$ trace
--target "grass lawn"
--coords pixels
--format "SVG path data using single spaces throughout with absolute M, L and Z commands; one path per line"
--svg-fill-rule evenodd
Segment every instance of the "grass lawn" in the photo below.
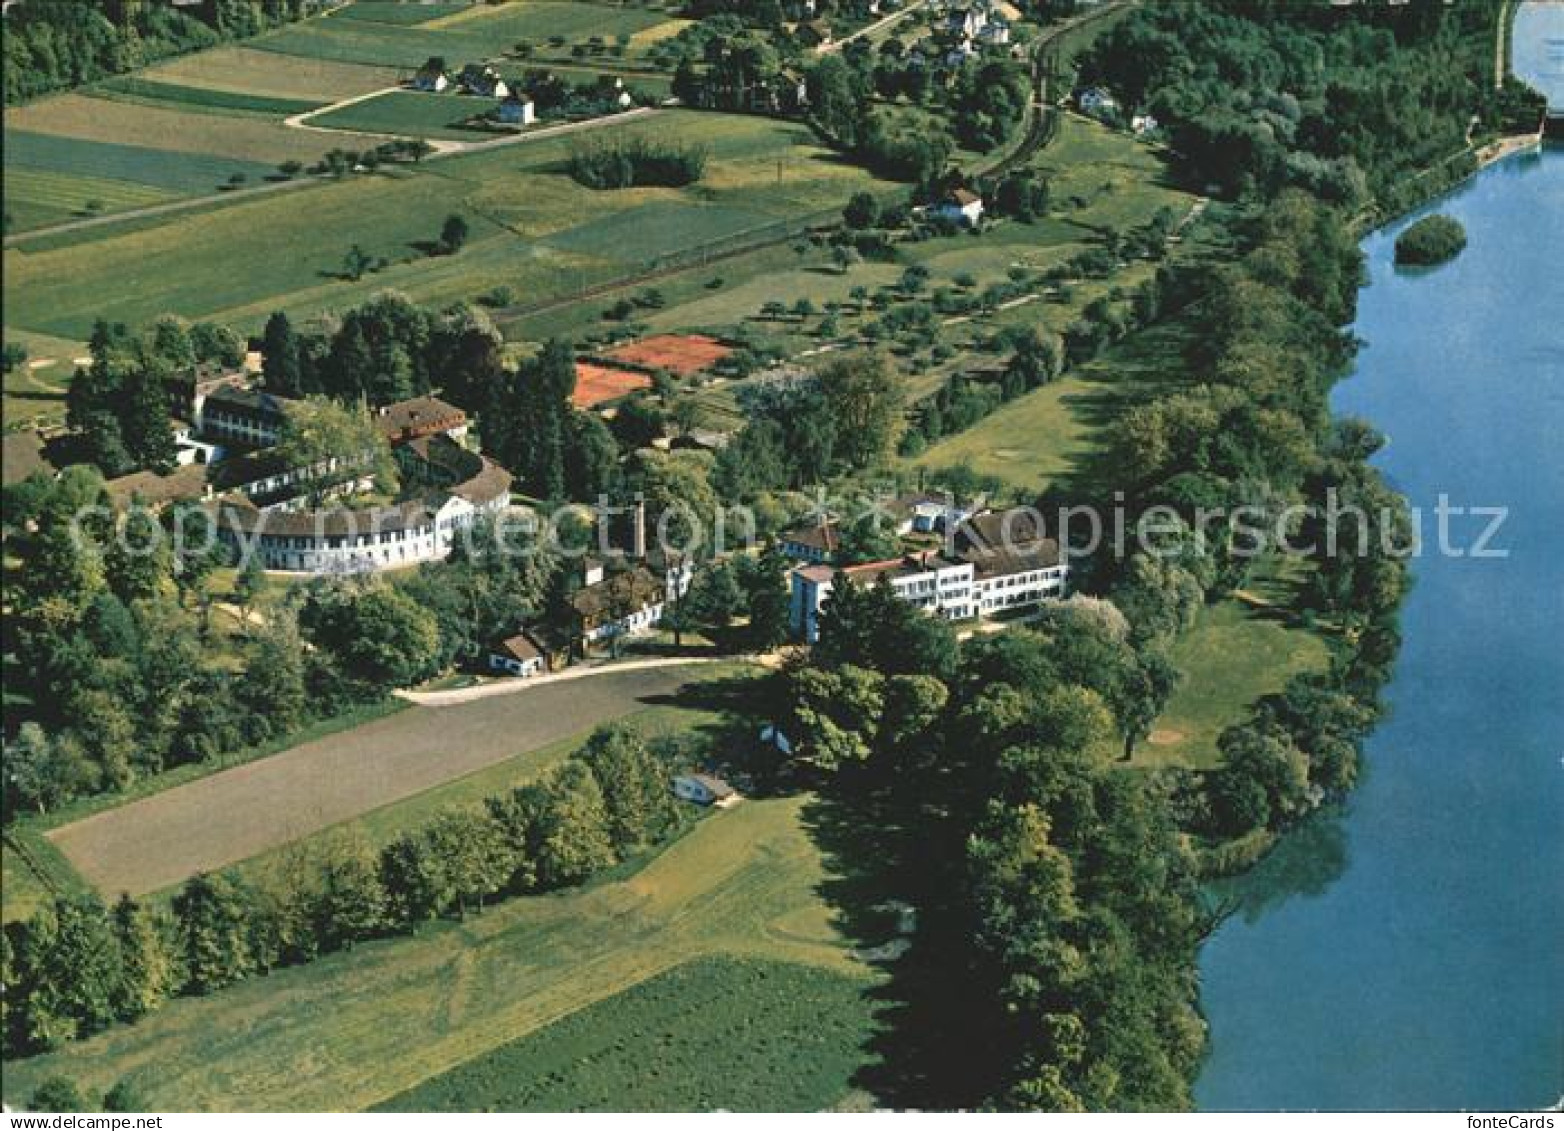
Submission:
M 7 1064 L 4 1085 L 10 1103 L 27 1096 L 48 1074 L 65 1073 L 88 1094 L 100 1094 L 128 1073 L 140 1080 L 150 1107 L 161 1110 L 354 1110 L 366 1108 L 690 961 L 716 955 L 804 964 L 871 984 L 872 971 L 851 956 L 819 891 L 828 871 L 801 824 L 806 798 L 749 802 L 710 816 L 635 874 L 573 891 L 508 901 L 462 923 L 441 925 L 245 983 L 206 998 L 177 1000 L 132 1027 L 121 1027 L 50 1055 Z M 850 1038 L 834 1036 L 832 1057 L 846 1059 Z M 754 1057 L 778 1056 L 762 1037 Z M 639 1060 L 645 1051 L 627 1044 L 621 1056 Z M 861 1004 L 848 1000 L 853 1016 L 864 1017 Z
M 671 112 L 605 129 L 698 139 L 712 151 L 705 179 L 685 189 L 584 190 L 562 170 L 571 139 L 547 139 L 281 194 L 256 196 L 159 224 L 32 248 L 25 242 L 5 252 L 7 325 L 64 336 L 86 335 L 98 316 L 140 325 L 166 312 L 225 321 L 244 331 L 256 331 L 273 309 L 311 317 L 324 309 L 342 308 L 390 286 L 421 302 L 443 303 L 474 297 L 502 284 L 531 299 L 573 295 L 581 287 L 643 269 L 649 257 L 682 252 L 712 237 L 703 216 L 727 217 L 718 235 L 742 212 L 745 223 L 793 219 L 838 206 L 856 189 L 881 183 L 823 150 L 805 127 L 760 118 Z M 473 228 L 468 246 L 457 256 L 430 258 L 417 246 L 435 238 L 443 215 L 462 212 Z M 353 243 L 391 264 L 353 283 L 340 277 L 343 258 Z M 606 236 L 638 221 L 649 227 L 628 247 Z
M 850 1090 L 850 1079 L 862 1061 L 861 1040 L 874 1021 L 861 979 L 793 963 L 717 957 L 691 961 L 434 1078 L 376 1107 L 376 1111 L 819 1111 L 836 1105 Z
M 405 136 L 475 141 L 484 140 L 485 134 L 474 130 L 457 128 L 459 123 L 475 116 L 481 116 L 494 108 L 495 100 L 451 93 L 437 94 L 403 90 L 396 90 L 311 118 L 308 124 L 333 129 L 356 130 Z
M 1147 741 L 1136 750 L 1134 765 L 1174 764 L 1202 768 L 1218 765 L 1217 737 L 1223 729 L 1242 720 L 1258 698 L 1281 690 L 1293 675 L 1327 668 L 1328 648 L 1323 637 L 1297 624 L 1286 609 L 1300 568 L 1283 563 L 1264 572 L 1249 590 L 1262 601 L 1280 603 L 1277 609 L 1236 598 L 1224 600 L 1203 610 L 1196 626 L 1173 646 L 1170 659 L 1185 676 Z

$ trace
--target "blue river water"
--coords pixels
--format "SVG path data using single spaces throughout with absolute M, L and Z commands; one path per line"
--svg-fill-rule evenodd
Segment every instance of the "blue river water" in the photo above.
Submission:
M 1564 148 L 1556 144 L 1494 165 L 1444 198 L 1365 240 L 1369 276 L 1354 331 L 1364 342 L 1355 373 L 1337 388 L 1335 410 L 1369 420 L 1390 438 L 1376 462 L 1424 515 L 1429 545 L 1414 566 L 1415 586 L 1403 610 L 1404 645 L 1387 696 L 1393 712 L 1367 742 L 1365 776 L 1343 811 L 1312 822 L 1235 886 L 1243 907 L 1202 950 L 1202 999 L 1211 1027 L 1211 1054 L 1196 1087 L 1203 1110 L 1518 1109 L 1552 1105 L 1564 1094 Z M 1433 509 L 1441 492 L 1455 505 L 1509 508 L 1493 545 L 1509 551 L 1506 559 L 1440 557 Z M 1440 268 L 1410 272 L 1393 266 L 1393 239 L 1409 222 L 1433 210 L 1454 215 L 1469 233 L 1466 251 Z M 1477 535 L 1487 518 L 1451 519 L 1452 542 Z

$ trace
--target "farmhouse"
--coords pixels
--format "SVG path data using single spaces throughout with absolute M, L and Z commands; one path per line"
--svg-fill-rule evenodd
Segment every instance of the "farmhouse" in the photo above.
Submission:
M 528 677 L 547 671 L 549 666 L 545 648 L 530 634 L 524 631 L 495 644 L 488 654 L 488 669 L 493 672 L 523 677 Z
M 892 498 L 884 507 L 895 520 L 897 533 L 904 535 L 913 534 L 938 534 L 958 528 L 975 514 L 975 507 L 958 504 L 952 497 L 933 493 L 911 492 Z
M 713 775 L 702 773 L 692 773 L 676 776 L 673 781 L 673 791 L 680 799 L 703 805 L 711 805 L 735 797 L 735 791 L 726 781 Z
M 974 227 L 982 218 L 984 207 L 981 197 L 965 188 L 956 188 L 941 199 L 934 210 L 936 216 L 949 222 Z

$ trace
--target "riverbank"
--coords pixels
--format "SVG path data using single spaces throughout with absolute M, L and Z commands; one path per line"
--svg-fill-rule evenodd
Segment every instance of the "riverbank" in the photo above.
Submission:
M 1386 697 L 1392 711 L 1367 742 L 1364 780 L 1339 812 L 1322 814 L 1283 840 L 1253 871 L 1221 889 L 1238 911 L 1207 944 L 1202 955 L 1203 1004 L 1211 1025 L 1211 1054 L 1196 1090 L 1202 1108 L 1511 1109 L 1542 1106 L 1557 1097 L 1564 987 L 1548 942 L 1564 931 L 1556 878 L 1564 869 L 1556 822 L 1564 791 L 1549 738 L 1563 731 L 1564 673 L 1552 642 L 1564 635 L 1564 606 L 1557 565 L 1564 546 L 1549 511 L 1564 494 L 1564 473 L 1552 439 L 1564 425 L 1564 355 L 1542 312 L 1564 305 L 1564 287 L 1549 266 L 1564 257 L 1559 225 L 1538 218 L 1564 214 L 1564 150 L 1547 144 L 1530 156 L 1501 163 L 1363 240 L 1370 273 L 1352 332 L 1366 342 L 1356 372 L 1332 398 L 1335 414 L 1361 416 L 1389 434 L 1391 444 L 1374 462 L 1411 504 L 1431 510 L 1442 494 L 1462 504 L 1507 507 L 1503 560 L 1428 555 L 1415 562 L 1416 584 L 1402 610 L 1403 647 Z M 1398 271 L 1391 253 L 1398 231 L 1433 208 L 1452 213 L 1472 234 L 1463 256 L 1432 271 Z

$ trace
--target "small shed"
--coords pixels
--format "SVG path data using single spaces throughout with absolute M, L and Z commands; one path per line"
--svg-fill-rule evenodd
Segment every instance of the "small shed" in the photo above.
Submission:
M 704 773 L 692 773 L 676 776 L 673 780 L 673 792 L 679 798 L 699 805 L 712 805 L 729 799 L 735 796 L 735 790 L 720 777 Z

